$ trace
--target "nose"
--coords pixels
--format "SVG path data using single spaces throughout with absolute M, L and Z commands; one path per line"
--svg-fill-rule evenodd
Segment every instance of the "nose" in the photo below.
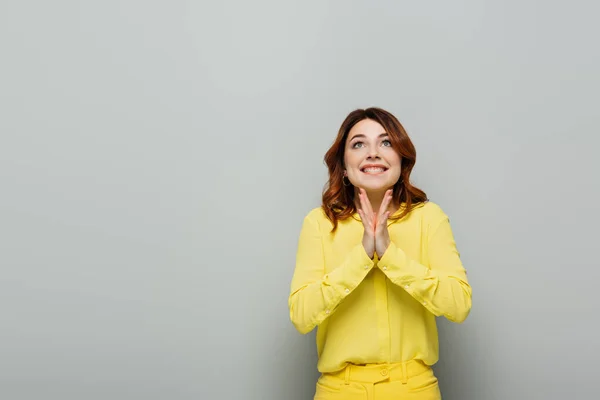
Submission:
M 379 159 L 380 157 L 379 155 L 376 147 L 372 147 L 369 151 L 367 158 L 370 159 Z

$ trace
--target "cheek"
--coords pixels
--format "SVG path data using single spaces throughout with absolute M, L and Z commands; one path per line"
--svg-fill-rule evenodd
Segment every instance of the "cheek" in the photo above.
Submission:
M 357 156 L 356 154 L 352 154 L 345 157 L 345 164 L 348 170 L 349 169 L 356 169 L 360 166 L 361 157 Z
M 394 151 L 390 149 L 385 155 L 385 158 L 389 165 L 394 168 L 400 168 L 401 164 L 401 159 L 399 155 Z

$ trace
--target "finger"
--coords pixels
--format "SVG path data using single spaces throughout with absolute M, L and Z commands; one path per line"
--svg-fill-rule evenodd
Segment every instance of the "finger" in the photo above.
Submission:
M 374 213 L 372 207 L 365 190 L 361 188 L 361 191 L 364 205 L 363 208 L 368 214 L 373 215 Z
M 368 223 L 370 229 L 374 232 L 377 224 L 377 216 L 375 212 L 373 210 L 367 195 L 365 191 L 363 194 L 363 200 L 366 206 L 368 211 L 366 213 L 365 212 Z M 364 213 L 364 208 L 363 211 Z
M 363 198 L 362 189 L 359 189 L 359 193 L 358 194 L 360 205 L 362 209 L 361 212 L 362 210 L 363 216 L 365 213 L 365 203 Z
M 364 213 L 365 206 L 362 193 L 362 189 L 360 187 L 359 189 L 359 194 L 358 192 L 359 201 L 363 211 Z
M 387 212 L 392 199 L 392 191 L 388 189 L 385 194 L 381 205 L 379 211 L 378 216 L 378 220 L 381 220 L 383 217 L 385 212 Z
M 379 221 L 383 220 L 383 214 L 385 214 L 388 208 L 390 201 L 389 202 L 390 194 L 387 190 L 383 196 L 383 200 L 381 202 L 381 206 L 380 204 L 379 209 L 377 212 L 377 220 Z
M 358 212 L 361 219 L 361 221 L 365 230 L 366 231 L 370 232 L 372 229 L 370 228 L 370 224 L 368 218 L 362 209 L 358 209 Z
M 366 221 L 365 222 L 365 218 L 364 211 L 362 209 L 358 209 L 357 211 L 360 217 L 362 222 L 363 222 L 364 225 Z
M 391 213 L 388 211 L 382 215 L 382 216 L 377 226 L 377 231 L 380 232 L 387 228 L 388 219 Z

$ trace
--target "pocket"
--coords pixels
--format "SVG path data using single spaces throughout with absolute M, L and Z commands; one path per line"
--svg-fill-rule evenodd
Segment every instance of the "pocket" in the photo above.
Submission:
M 328 376 L 321 376 L 316 383 L 316 392 L 313 400 L 364 400 L 366 399 L 365 395 L 366 393 L 364 389 L 360 384 L 353 382 L 347 385 L 342 380 Z
M 441 399 L 438 380 L 434 374 L 433 370 L 429 370 L 429 371 L 413 377 L 409 378 L 407 383 L 408 389 L 410 393 L 420 393 L 424 395 L 426 392 L 432 396 L 430 397 L 423 397 L 423 399 Z
M 332 393 L 339 393 L 341 390 L 341 386 L 344 382 L 339 382 L 330 378 L 321 376 L 318 380 L 316 385 L 317 393 L 320 391 Z

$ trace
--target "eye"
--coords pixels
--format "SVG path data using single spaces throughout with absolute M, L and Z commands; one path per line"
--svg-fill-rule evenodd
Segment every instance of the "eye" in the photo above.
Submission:
M 357 141 L 352 144 L 352 148 L 358 148 L 363 146 L 365 144 L 361 141 Z
M 391 147 L 392 145 L 391 141 L 387 139 L 386 139 L 382 141 L 382 144 L 387 147 Z

